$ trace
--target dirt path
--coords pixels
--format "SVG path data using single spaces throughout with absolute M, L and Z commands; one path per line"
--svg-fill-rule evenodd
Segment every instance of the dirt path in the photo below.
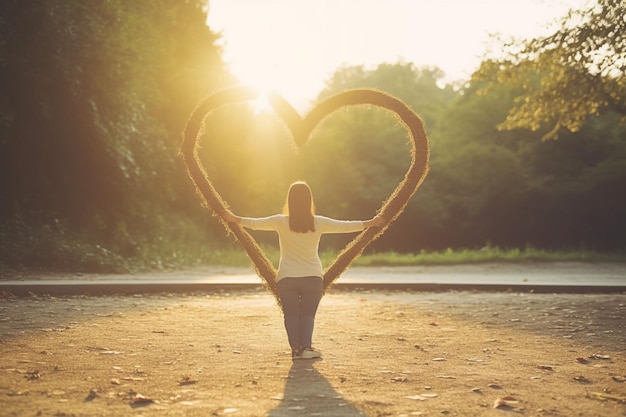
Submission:
M 325 357 L 318 361 L 291 361 L 280 314 L 272 296 L 262 290 L 232 293 L 116 297 L 0 298 L 0 416 L 343 416 L 626 416 L 626 294 L 564 295 L 465 292 L 431 293 L 332 292 L 323 298 L 316 325 L 315 342 Z

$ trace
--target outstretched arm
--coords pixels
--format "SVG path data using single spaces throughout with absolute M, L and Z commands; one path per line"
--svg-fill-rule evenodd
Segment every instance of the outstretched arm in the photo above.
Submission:
M 281 215 L 275 215 L 267 217 L 262 217 L 254 218 L 237 216 L 227 209 L 222 215 L 222 219 L 228 223 L 233 224 L 237 224 L 249 229 L 255 230 L 270 231 L 276 231 L 278 227 L 278 222 Z

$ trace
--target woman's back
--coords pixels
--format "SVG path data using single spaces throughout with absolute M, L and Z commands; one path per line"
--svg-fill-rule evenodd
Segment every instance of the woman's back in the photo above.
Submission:
M 288 215 L 280 214 L 262 218 L 241 218 L 242 226 L 257 230 L 278 231 L 280 248 L 280 259 L 277 277 L 277 281 L 286 277 L 322 276 L 323 272 L 322 265 L 318 254 L 319 242 L 322 234 L 331 233 L 348 233 L 361 231 L 364 227 L 362 221 L 353 221 L 337 220 L 318 215 L 314 216 L 315 231 L 303 232 L 297 232 L 290 230 Z

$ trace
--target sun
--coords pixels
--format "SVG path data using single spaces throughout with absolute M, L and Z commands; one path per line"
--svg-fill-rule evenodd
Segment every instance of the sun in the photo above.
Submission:
M 281 66 L 267 62 L 256 65 L 251 65 L 247 60 L 242 58 L 236 62 L 232 62 L 229 66 L 230 70 L 241 85 L 251 88 L 259 92 L 259 96 L 253 103 L 253 107 L 256 113 L 271 111 L 272 107 L 268 99 L 269 92 L 278 94 L 290 103 L 297 111 L 304 112 L 310 107 L 315 95 L 307 91 L 303 86 L 302 80 L 297 76 L 298 72 L 294 70 L 295 75 L 284 70 L 280 71 L 277 67 Z
M 252 108 L 255 114 L 267 113 L 274 111 L 268 97 L 269 90 L 259 90 L 258 89 L 259 93 L 258 97 L 251 102 Z
M 307 110 L 323 88 L 327 74 L 324 58 L 312 58 L 326 49 L 327 40 L 314 31 L 310 30 L 303 20 L 290 18 L 305 13 L 307 22 L 312 19 L 316 21 L 319 27 L 325 25 L 321 19 L 319 7 L 313 2 L 305 11 L 301 10 L 301 1 L 281 0 L 271 2 L 271 7 L 265 2 L 245 1 L 245 13 L 241 13 L 241 1 L 233 0 L 212 1 L 206 24 L 222 34 L 219 44 L 223 49 L 222 57 L 229 70 L 242 84 L 259 90 L 276 92 L 288 101 L 299 111 L 303 112 Z
M 229 68 L 231 72 L 239 82 L 240 85 L 250 88 L 258 92 L 258 97 L 250 102 L 255 113 L 269 112 L 272 108 L 268 98 L 269 92 L 278 91 L 280 86 L 276 80 L 277 74 L 273 72 L 265 65 L 253 65 L 241 59 L 230 63 Z

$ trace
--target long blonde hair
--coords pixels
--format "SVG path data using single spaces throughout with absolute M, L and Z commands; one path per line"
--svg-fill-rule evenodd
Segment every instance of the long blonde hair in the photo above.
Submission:
M 303 233 L 315 231 L 314 219 L 315 209 L 310 187 L 303 181 L 297 181 L 292 183 L 289 189 L 286 202 L 282 213 L 289 215 L 289 222 L 290 230 L 296 232 Z

